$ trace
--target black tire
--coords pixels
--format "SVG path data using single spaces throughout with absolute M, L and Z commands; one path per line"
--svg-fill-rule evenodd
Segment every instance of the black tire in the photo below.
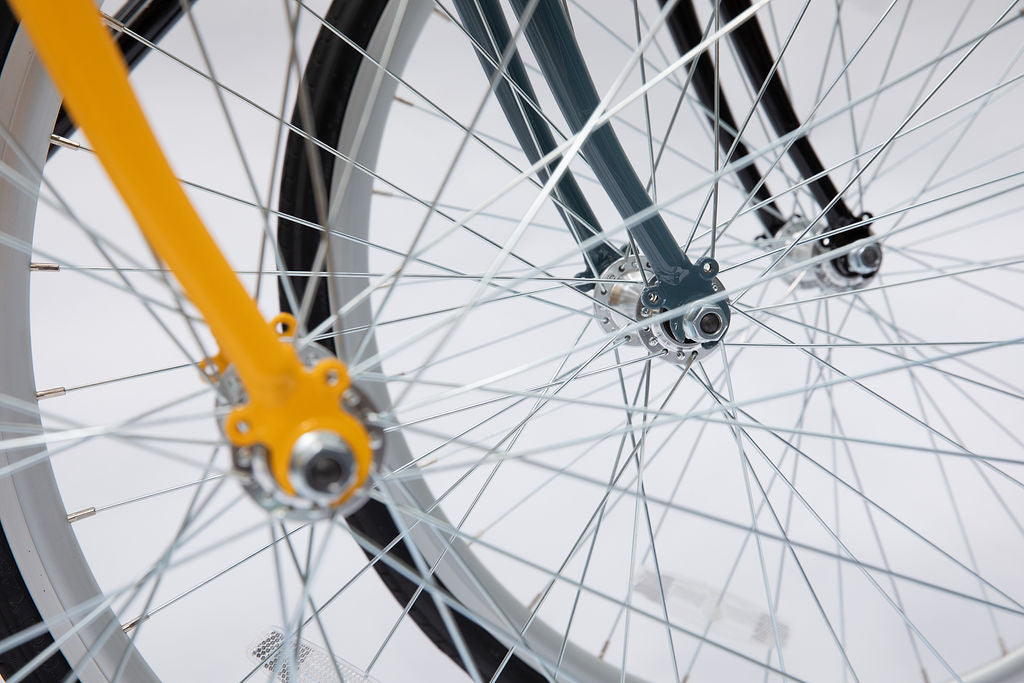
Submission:
M 360 54 L 326 28 L 321 28 L 302 79 L 311 101 L 314 134 L 317 139 L 333 147 L 337 145 L 357 74 L 364 61 Z M 319 222 L 315 205 L 306 140 L 292 132 L 288 138 L 281 177 L 279 211 L 306 221 Z M 360 2 L 334 0 L 325 18 L 339 31 L 364 48 L 369 44 L 387 4 L 378 0 Z M 491 678 L 507 654 L 507 648 L 482 627 L 454 611 L 452 615 L 481 676 L 486 680 Z M 308 271 L 312 268 L 321 233 L 292 221 L 281 219 L 278 224 L 278 243 L 287 269 Z M 347 518 L 348 525 L 380 547 L 390 544 L 400 533 L 386 506 L 373 499 Z M 466 668 L 432 598 L 423 591 L 408 614 L 440 650 L 460 666 Z M 373 566 L 396 599 L 404 606 L 411 600 L 418 586 L 396 570 L 381 561 Z M 325 278 L 291 278 L 296 295 L 301 298 L 308 281 L 316 282 L 318 287 L 309 318 L 312 326 L 324 320 L 331 314 Z M 548 680 L 516 656 L 503 668 L 501 680 L 530 682 Z M 413 558 L 404 541 L 390 551 L 390 559 L 407 567 L 413 567 Z M 329 188 L 335 157 L 321 149 L 319 161 Z M 304 128 L 297 106 L 292 117 L 293 126 Z M 282 310 L 289 310 L 281 289 Z
M 0 527 L 0 640 L 38 624 L 41 620 L 40 614 L 21 575 L 5 536 Z M 0 678 L 8 679 L 54 642 L 49 633 L 44 633 L 23 644 L 0 653 Z M 35 683 L 50 683 L 64 680 L 72 670 L 63 656 L 59 651 L 37 667 L 25 680 Z

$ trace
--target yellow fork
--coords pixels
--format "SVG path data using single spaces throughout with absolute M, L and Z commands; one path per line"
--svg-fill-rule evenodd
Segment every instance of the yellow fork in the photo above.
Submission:
M 149 126 L 129 84 L 127 68 L 92 0 L 9 0 L 27 30 L 74 120 L 81 128 L 156 253 L 166 263 L 207 322 L 224 355 L 235 367 L 247 393 L 248 403 L 234 410 L 225 422 L 226 435 L 235 446 L 261 445 L 268 450 L 271 469 L 279 485 L 289 494 L 295 494 L 287 475 L 291 451 L 296 440 L 307 431 L 327 429 L 340 435 L 353 451 L 357 465 L 356 483 L 335 502 L 341 503 L 366 480 L 372 456 L 368 434 L 360 422 L 340 407 L 341 396 L 350 384 L 345 365 L 339 359 L 325 359 L 311 369 L 305 368 L 291 344 L 281 340 L 245 290 L 180 187 Z

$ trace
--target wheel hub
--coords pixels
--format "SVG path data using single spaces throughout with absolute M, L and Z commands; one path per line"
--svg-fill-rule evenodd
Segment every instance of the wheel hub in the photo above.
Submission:
M 869 242 L 835 258 L 818 262 L 809 267 L 801 269 L 800 265 L 811 259 L 843 246 L 833 237 L 828 236 L 815 239 L 832 229 L 824 225 L 818 226 L 808 231 L 808 221 L 799 215 L 788 220 L 774 237 L 763 241 L 764 247 L 770 252 L 777 251 L 781 253 L 799 240 L 784 257 L 777 267 L 781 270 L 797 267 L 794 271 L 784 276 L 787 281 L 800 288 L 815 288 L 830 292 L 850 291 L 864 287 L 872 281 L 880 269 L 883 257 L 882 246 L 877 242 Z
M 724 290 L 723 285 L 717 277 L 718 265 L 711 259 L 701 259 L 681 282 L 667 287 L 651 275 L 646 285 L 636 257 L 630 256 L 613 261 L 601 275 L 601 281 L 595 289 L 595 307 L 602 328 L 609 333 L 623 332 L 627 344 L 644 347 L 670 363 L 689 364 L 694 353 L 698 359 L 707 356 L 723 338 L 729 325 L 728 300 L 700 304 L 687 310 L 685 305 Z M 662 319 L 635 330 L 635 323 L 678 309 L 684 309 L 681 315 Z
M 594 289 L 594 297 L 600 304 L 595 303 L 594 307 L 601 326 L 607 333 L 614 333 L 635 322 L 637 306 L 644 286 L 643 277 L 639 268 L 638 261 L 635 255 L 613 261 L 600 275 L 600 281 Z M 625 334 L 626 343 L 638 347 L 642 342 L 635 332 Z
M 304 520 L 324 518 L 339 512 L 346 514 L 360 507 L 367 499 L 362 489 L 351 490 L 357 479 L 358 460 L 347 442 L 336 432 L 325 429 L 312 429 L 298 436 L 291 450 L 286 479 L 294 490 L 294 494 L 287 492 L 273 474 L 266 449 L 258 444 L 232 448 L 233 468 L 246 492 L 260 505 L 273 513 Z M 384 442 L 382 430 L 372 424 L 373 407 L 365 395 L 354 386 L 349 386 L 342 395 L 343 408 L 365 426 L 369 437 L 374 463 L 378 463 Z M 247 404 L 247 394 L 233 366 L 228 366 L 220 376 L 217 403 L 222 412 Z M 320 345 L 312 344 L 299 350 L 300 361 L 309 369 L 325 359 L 334 357 Z

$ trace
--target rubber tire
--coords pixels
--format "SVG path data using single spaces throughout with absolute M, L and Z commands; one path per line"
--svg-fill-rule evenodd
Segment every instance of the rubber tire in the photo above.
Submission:
M 353 86 L 363 61 L 362 55 L 326 28 L 321 28 L 303 76 L 303 83 L 309 95 L 316 138 L 329 145 L 337 147 Z M 315 206 L 306 139 L 292 132 L 287 141 L 280 185 L 279 211 L 306 221 L 319 222 Z M 334 0 L 325 18 L 339 31 L 365 49 L 370 41 L 387 4 L 378 0 L 359 2 Z M 489 681 L 507 654 L 507 648 L 487 631 L 463 615 L 453 611 L 452 616 L 481 676 Z M 309 271 L 312 267 L 321 233 L 286 219 L 278 221 L 278 244 L 287 269 Z M 372 499 L 346 519 L 351 527 L 382 548 L 399 536 L 399 530 L 386 506 Z M 418 626 L 443 653 L 465 669 L 433 599 L 423 591 L 408 613 Z M 325 279 L 300 277 L 291 282 L 300 300 L 308 282 L 315 281 L 318 287 L 308 319 L 312 327 L 332 314 Z M 406 606 L 419 586 L 383 562 L 377 562 L 373 567 L 399 603 Z M 530 682 L 548 680 L 516 656 L 504 667 L 500 680 Z M 404 541 L 389 552 L 390 559 L 401 563 L 415 573 L 412 555 Z M 320 163 L 328 188 L 336 159 L 330 153 L 320 149 Z M 304 128 L 297 106 L 292 116 L 293 125 Z M 289 311 L 283 292 L 279 286 L 282 310 Z

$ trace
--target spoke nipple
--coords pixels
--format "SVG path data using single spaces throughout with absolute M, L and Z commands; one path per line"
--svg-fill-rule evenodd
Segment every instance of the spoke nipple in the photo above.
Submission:
M 50 389 L 39 391 L 36 394 L 37 401 L 49 398 L 66 396 L 66 387 L 56 387 Z
M 61 267 L 58 263 L 39 262 L 39 263 L 30 263 L 30 271 L 37 272 L 55 272 L 60 271 Z
M 100 12 L 102 19 L 112 28 L 120 32 L 124 32 L 126 28 L 125 24 L 117 19 L 103 12 Z
M 56 134 L 51 134 L 50 139 L 50 143 L 60 147 L 77 151 L 77 150 L 81 149 L 82 145 L 75 141 Z
M 96 513 L 96 507 L 89 507 L 67 515 L 67 520 L 70 524 L 83 519 L 94 516 Z
M 141 615 L 133 619 L 123 625 L 122 626 L 122 631 L 126 633 L 130 631 L 135 628 L 142 619 Z

